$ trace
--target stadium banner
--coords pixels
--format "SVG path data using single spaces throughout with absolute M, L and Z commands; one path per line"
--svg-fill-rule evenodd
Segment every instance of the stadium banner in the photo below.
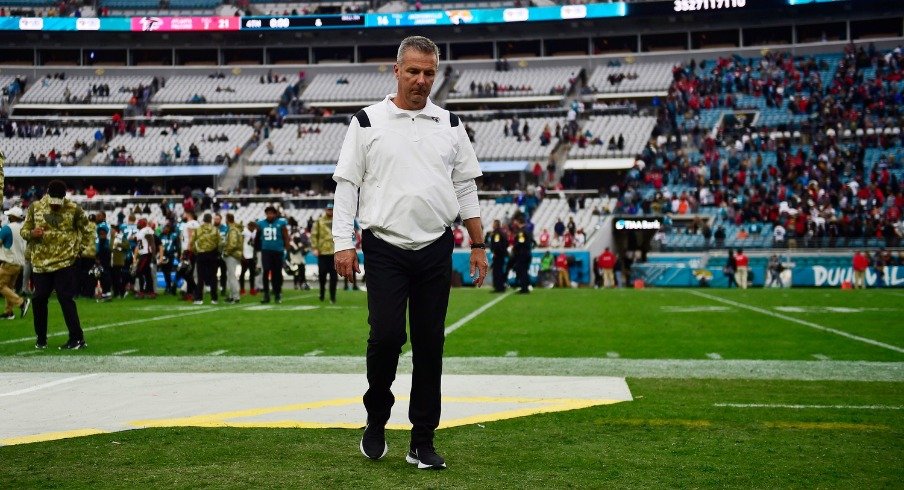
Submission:
M 514 8 L 434 10 L 393 13 L 340 14 L 324 15 L 230 17 L 200 16 L 169 17 L 161 16 L 84 18 L 66 17 L 0 17 L 0 30 L 13 31 L 121 31 L 144 32 L 186 32 L 286 30 L 321 30 L 325 29 L 442 26 L 473 24 L 501 24 L 517 22 L 534 22 L 624 17 L 627 13 L 626 3 L 612 3 Z
M 64 177 L 174 177 L 197 176 L 219 176 L 227 169 L 225 165 L 201 165 L 197 166 L 185 165 L 179 166 L 146 166 L 132 167 L 98 166 L 48 167 L 5 167 L 5 174 L 6 178 L 41 178 Z
M 782 284 L 786 287 L 823 287 L 840 288 L 843 282 L 853 282 L 853 271 L 851 267 L 812 265 L 793 267 L 784 271 L 781 276 Z M 701 285 L 701 270 L 690 267 L 671 266 L 647 285 L 658 287 L 695 287 Z M 874 268 L 867 269 L 865 280 L 868 287 L 904 287 L 904 266 L 888 266 L 883 269 L 881 285 L 879 272 Z M 705 283 L 707 287 L 724 288 L 728 287 L 728 280 L 720 267 L 709 267 L 705 269 L 708 273 Z M 764 287 L 769 277 L 765 266 L 751 267 L 749 277 L 750 287 Z
M 581 249 L 559 250 L 550 250 L 554 256 L 564 252 L 569 258 L 569 272 L 572 283 L 589 285 L 592 280 L 590 268 L 591 260 L 590 251 Z M 473 280 L 470 274 L 470 251 L 463 249 L 458 249 L 453 252 L 453 273 L 460 273 L 462 280 L 462 285 L 473 285 Z M 547 249 L 542 250 L 534 250 L 528 272 L 532 284 L 537 285 L 540 272 L 540 262 Z M 508 275 L 507 282 L 513 284 L 515 280 L 515 274 L 512 270 Z M 492 253 L 487 252 L 488 259 L 492 264 Z
M 285 176 L 308 175 L 331 175 L 335 172 L 336 164 L 288 164 L 286 165 L 262 165 L 257 172 L 257 176 Z

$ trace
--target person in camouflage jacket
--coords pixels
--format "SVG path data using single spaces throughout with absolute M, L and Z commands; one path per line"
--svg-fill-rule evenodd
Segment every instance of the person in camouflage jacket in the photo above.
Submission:
M 202 225 L 192 234 L 191 247 L 195 254 L 195 258 L 198 269 L 198 280 L 196 286 L 194 298 L 194 304 L 198 305 L 203 304 L 203 293 L 205 284 L 211 287 L 211 304 L 217 304 L 218 296 L 218 286 L 216 278 L 219 254 L 222 238 L 217 228 L 212 223 L 212 215 L 208 213 L 202 217 Z
M 78 291 L 75 263 L 82 253 L 87 220 L 84 211 L 75 203 L 66 199 L 66 184 L 59 180 L 53 180 L 48 185 L 47 192 L 43 198 L 31 204 L 20 234 L 28 243 L 33 271 L 34 294 L 33 298 L 34 326 L 37 339 L 36 348 L 43 349 L 47 346 L 48 301 L 51 294 L 55 289 L 69 333 L 69 340 L 60 349 L 81 349 L 86 347 L 74 298 Z
M 226 213 L 226 223 L 228 227 L 223 253 L 223 257 L 226 264 L 225 272 L 226 270 L 227 294 L 228 292 L 227 302 L 232 303 L 237 303 L 240 299 L 240 289 L 236 271 L 240 264 L 243 254 L 243 237 L 242 233 L 243 229 L 241 223 L 236 223 L 233 213 Z

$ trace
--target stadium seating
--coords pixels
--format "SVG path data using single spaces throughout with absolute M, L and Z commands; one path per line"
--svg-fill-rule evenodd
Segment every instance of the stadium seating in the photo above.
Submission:
M 111 164 L 115 159 L 116 148 L 123 147 L 131 156 L 135 165 L 161 165 L 161 152 L 169 153 L 173 164 L 184 164 L 189 162 L 189 148 L 193 142 L 201 152 L 197 164 L 214 164 L 217 156 L 228 155 L 234 157 L 236 147 L 243 148 L 251 138 L 254 129 L 247 125 L 200 125 L 180 128 L 175 136 L 170 129 L 149 128 L 145 137 L 134 137 L 127 134 L 114 137 L 109 143 L 107 151 L 98 153 L 93 159 L 94 165 Z M 229 141 L 209 142 L 207 138 L 211 136 L 219 136 L 225 134 Z M 181 149 L 181 158 L 175 158 L 174 148 L 178 142 Z M 168 134 L 161 134 L 164 130 Z
M 6 138 L 0 135 L 0 144 L 7 158 L 6 165 L 11 166 L 27 166 L 31 153 L 36 156 L 47 155 L 54 149 L 59 153 L 73 152 L 76 141 L 80 141 L 90 146 L 94 144 L 94 134 L 97 128 L 87 128 L 69 127 L 61 129 L 61 134 L 57 136 L 46 134 L 42 137 L 26 138 L 15 137 L 11 138 Z M 76 160 L 80 159 L 85 155 L 84 151 L 79 150 L 74 152 Z
M 301 124 L 302 131 L 306 131 L 299 138 L 299 124 L 287 124 L 270 132 L 270 138 L 262 142 L 250 155 L 249 162 L 253 164 L 298 164 L 335 163 L 338 158 L 343 139 L 347 130 L 347 124 L 329 123 L 327 124 Z M 268 145 L 273 147 L 271 155 Z
M 237 75 L 224 75 L 224 79 L 201 75 L 190 76 L 178 75 L 166 80 L 165 87 L 161 88 L 153 98 L 154 103 L 192 103 L 192 98 L 196 95 L 203 97 L 206 103 L 264 103 L 268 102 L 277 103 L 288 88 L 297 81 L 297 76 L 281 75 L 286 77 L 286 82 L 261 83 L 261 76 Z
M 133 90 L 140 86 L 149 87 L 154 75 L 131 75 L 129 76 L 68 76 L 65 80 L 50 78 L 44 78 L 31 82 L 21 99 L 22 103 L 51 104 L 127 104 L 133 95 Z M 86 102 L 86 97 L 91 94 L 92 85 L 105 84 L 109 86 L 110 92 L 109 96 L 102 96 L 92 95 Z M 65 95 L 68 88 L 70 95 L 70 99 L 67 103 Z
M 382 72 L 356 73 L 331 73 L 314 75 L 300 97 L 308 103 L 329 102 L 342 102 L 357 101 L 373 103 L 382 99 L 388 94 L 395 92 L 397 84 L 392 69 Z M 444 81 L 442 73 L 438 73 L 432 89 L 434 94 L 440 89 Z
M 547 124 L 551 128 L 555 127 L 556 123 L 564 124 L 564 120 L 557 118 L 525 118 L 519 120 L 519 132 L 525 121 L 529 125 L 531 137 L 529 141 L 524 139 L 520 141 L 514 136 L 504 137 L 504 126 L 510 123 L 510 120 L 470 121 L 466 124 L 475 131 L 475 139 L 473 145 L 478 158 L 483 161 L 534 160 L 546 161 L 552 149 L 557 145 L 558 140 L 553 136 L 549 145 L 542 146 L 539 135 Z
M 616 115 L 612 116 L 593 116 L 581 126 L 582 134 L 590 133 L 589 141 L 583 149 L 577 144 L 572 144 L 567 155 L 571 158 L 622 157 L 632 157 L 640 152 L 645 144 L 649 141 L 651 133 L 656 123 L 656 119 L 649 117 L 638 117 L 623 115 Z M 622 134 L 625 140 L 625 144 L 622 150 L 608 148 L 609 137 L 617 137 Z M 603 144 L 593 144 L 591 141 L 598 137 Z
M 643 63 L 629 64 L 625 63 L 618 66 L 598 66 L 592 73 L 587 82 L 587 87 L 594 93 L 617 93 L 650 92 L 654 91 L 663 92 L 668 89 L 672 81 L 672 64 L 667 62 L 658 63 Z
M 498 71 L 491 69 L 464 69 L 449 95 L 450 99 L 494 97 L 504 97 L 563 95 L 571 85 L 573 80 L 581 70 L 577 65 L 567 67 L 514 67 L 508 71 Z M 495 82 L 499 88 L 494 95 L 491 90 L 481 92 L 476 86 L 491 86 Z M 470 90 L 472 82 L 475 86 L 475 91 Z

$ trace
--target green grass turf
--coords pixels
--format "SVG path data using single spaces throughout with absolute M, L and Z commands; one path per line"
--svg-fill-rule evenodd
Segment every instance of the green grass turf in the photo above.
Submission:
M 654 359 L 702 359 L 714 352 L 726 359 L 765 359 L 814 360 L 814 353 L 839 360 L 904 361 L 904 354 L 692 294 L 689 290 L 538 290 L 529 296 L 510 295 L 448 336 L 446 356 L 502 356 L 515 351 L 521 357 L 605 357 L 608 352 L 617 352 L 623 358 Z M 365 292 L 340 292 L 337 307 L 319 302 L 314 292 L 288 291 L 284 303 L 262 311 L 253 296 L 238 308 L 226 305 L 196 307 L 163 295 L 155 301 L 128 299 L 102 304 L 80 299 L 78 305 L 83 325 L 87 328 L 127 322 L 135 323 L 86 332 L 89 350 L 76 353 L 49 350 L 36 355 L 105 355 L 137 348 L 136 355 L 164 356 L 201 355 L 225 349 L 228 355 L 300 355 L 319 350 L 323 356 L 363 355 L 368 328 Z M 904 348 L 901 298 L 887 291 L 846 291 L 822 289 L 758 290 L 701 290 L 706 294 L 749 305 Z M 34 344 L 31 317 L 0 323 L 0 347 L 0 357 L 31 351 Z M 446 325 L 450 325 L 497 297 L 486 290 L 455 289 L 452 294 Z M 58 305 L 50 301 L 50 333 L 65 333 Z M 827 306 L 850 308 L 850 312 L 818 311 Z M 782 312 L 779 307 L 807 307 L 804 312 Z M 51 346 L 64 342 L 65 336 L 51 337 Z M 718 311 L 685 311 L 716 307 Z
M 904 425 L 900 410 L 806 410 L 717 408 L 715 403 L 736 402 L 904 406 L 904 393 L 896 383 L 628 379 L 636 401 L 611 405 L 442 430 L 437 434 L 437 446 L 447 458 L 450 468 L 443 472 L 420 472 L 403 462 L 407 433 L 389 431 L 390 455 L 380 463 L 363 459 L 357 448 L 359 430 L 198 429 L 186 428 L 141 430 L 19 446 L 0 447 L 0 486 L 7 488 L 63 487 L 94 488 L 601 488 L 684 488 L 688 487 L 751 488 L 896 488 L 904 481 L 903 447 Z

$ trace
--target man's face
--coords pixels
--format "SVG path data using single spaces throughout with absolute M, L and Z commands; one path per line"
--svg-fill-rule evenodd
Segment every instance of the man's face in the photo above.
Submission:
M 394 65 L 394 72 L 398 82 L 395 103 L 399 108 L 407 110 L 416 110 L 423 109 L 432 90 L 432 86 L 435 80 L 437 69 L 437 59 L 434 53 L 423 53 L 416 49 L 406 49 L 403 53 L 402 62 Z
M 219 226 L 220 225 L 222 221 L 222 217 L 219 215 L 215 215 L 213 220 L 215 225 Z
M 333 214 L 333 209 L 331 208 L 326 208 L 325 213 L 327 217 L 332 218 Z
M 277 215 L 275 212 L 271 211 L 267 211 L 266 214 L 266 218 L 267 220 L 272 222 L 273 221 L 276 219 Z

